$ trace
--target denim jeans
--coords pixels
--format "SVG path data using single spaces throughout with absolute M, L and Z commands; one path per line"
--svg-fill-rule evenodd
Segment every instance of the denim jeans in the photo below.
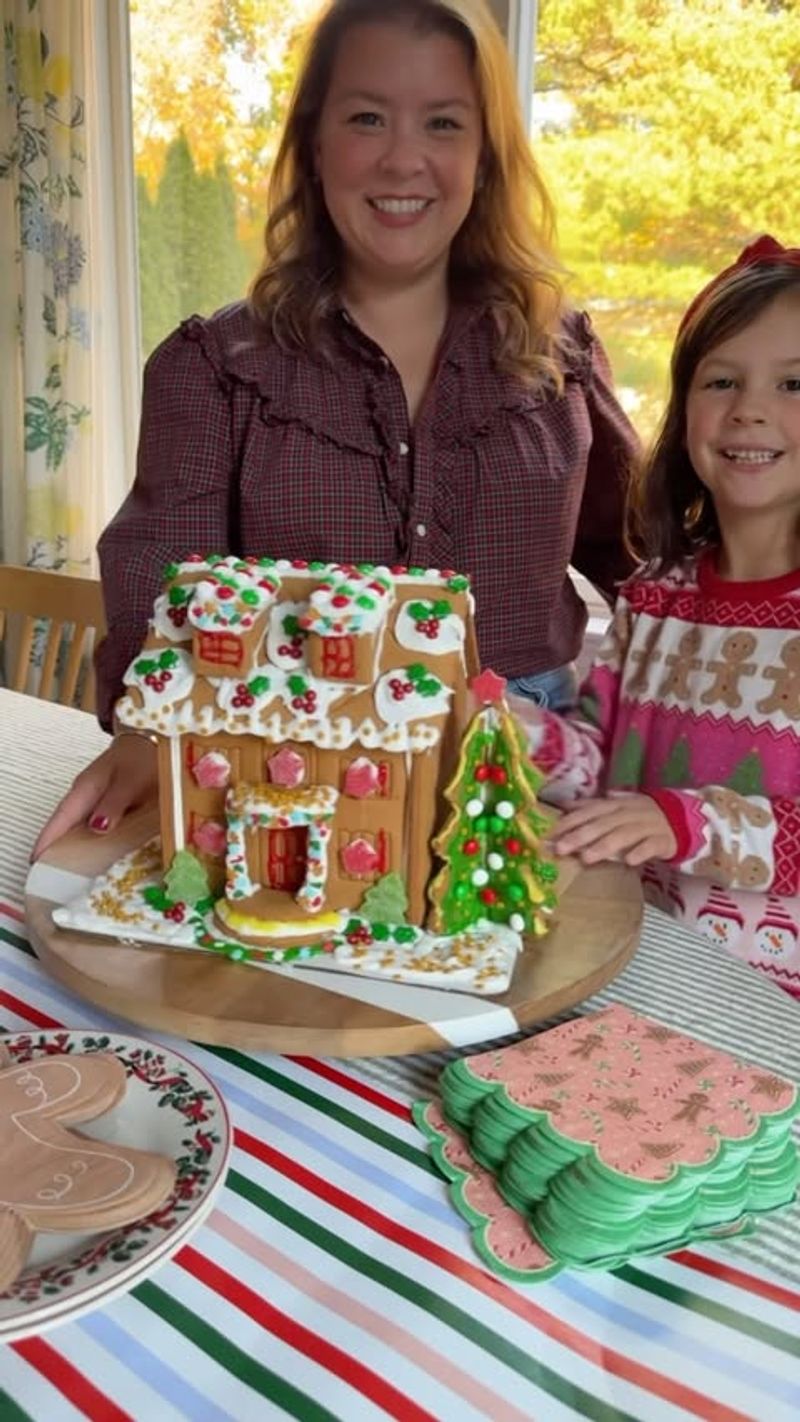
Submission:
M 509 678 L 507 684 L 508 691 L 528 698 L 544 708 L 563 713 L 574 708 L 577 702 L 578 682 L 576 667 L 573 662 L 547 671 Z

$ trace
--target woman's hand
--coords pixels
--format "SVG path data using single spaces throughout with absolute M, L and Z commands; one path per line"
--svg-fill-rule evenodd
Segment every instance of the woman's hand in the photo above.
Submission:
M 581 801 L 569 808 L 552 828 L 549 838 L 553 849 L 558 855 L 575 854 L 586 865 L 607 861 L 620 861 L 636 867 L 651 859 L 670 860 L 677 852 L 677 842 L 667 817 L 653 798 L 640 794 L 620 794 L 604 798 Z
M 71 788 L 41 831 L 32 851 L 31 859 L 36 860 L 52 844 L 77 825 L 85 822 L 98 834 L 106 833 L 117 825 L 125 813 L 155 798 L 157 790 L 157 757 L 155 745 L 145 736 L 126 734 L 116 737 L 105 751 L 77 776 Z

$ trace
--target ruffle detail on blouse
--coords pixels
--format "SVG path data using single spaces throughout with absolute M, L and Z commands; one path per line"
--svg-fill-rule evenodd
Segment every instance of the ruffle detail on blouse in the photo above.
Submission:
M 342 341 L 341 365 L 284 351 L 257 326 L 245 302 L 236 303 L 207 318 L 192 316 L 182 323 L 179 333 L 185 340 L 198 343 L 224 389 L 236 384 L 251 387 L 261 403 L 262 420 L 301 426 L 321 439 L 377 457 L 386 452 L 385 431 L 391 428 L 391 393 L 374 360 L 365 353 L 362 361 L 349 343 Z M 492 367 L 490 315 L 466 308 L 457 317 L 442 354 L 431 413 L 431 433 L 442 458 L 484 439 L 512 415 L 538 421 L 556 397 L 549 389 L 531 390 L 519 380 Z M 563 323 L 563 341 L 559 354 L 567 385 L 576 380 L 584 388 L 592 379 L 594 336 L 589 318 L 582 312 L 568 312 Z
M 180 332 L 185 340 L 198 343 L 221 383 L 227 388 L 237 385 L 251 388 L 260 402 L 260 415 L 264 422 L 303 426 L 314 435 L 339 447 L 378 456 L 382 449 L 365 404 L 359 404 L 332 364 L 282 350 L 268 335 L 259 330 L 245 303 L 238 303 L 207 318 L 193 316 L 181 323 Z

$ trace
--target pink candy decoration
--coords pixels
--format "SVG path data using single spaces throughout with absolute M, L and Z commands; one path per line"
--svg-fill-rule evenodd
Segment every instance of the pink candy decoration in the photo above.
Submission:
M 367 757 L 359 757 L 348 766 L 344 780 L 344 794 L 357 798 L 366 798 L 376 793 L 379 788 L 379 774 L 377 766 Z
M 217 858 L 224 856 L 226 845 L 226 831 L 224 826 L 217 821 L 206 820 L 193 831 L 192 842 L 201 853 Z
M 224 788 L 230 783 L 231 767 L 226 757 L 220 752 L 207 752 L 192 766 L 192 774 L 198 786 L 202 788 Z
M 341 852 L 342 863 L 347 873 L 357 875 L 369 873 L 375 868 L 379 861 L 379 856 L 375 849 L 364 838 L 357 838 L 345 846 Z
M 283 748 L 268 760 L 267 764 L 270 780 L 273 784 L 288 787 L 295 787 L 302 783 L 305 777 L 305 761 L 301 755 L 287 747 Z

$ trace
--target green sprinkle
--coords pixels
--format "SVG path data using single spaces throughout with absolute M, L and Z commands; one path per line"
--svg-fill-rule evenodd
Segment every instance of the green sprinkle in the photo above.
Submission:
M 469 589 L 470 583 L 468 576 L 458 574 L 450 578 L 446 585 L 449 589 L 456 592 Z
M 374 599 L 367 594 L 361 594 L 356 600 L 356 605 L 361 608 L 367 610 L 372 610 L 375 606 Z
M 259 595 L 254 588 L 246 588 L 240 593 L 241 600 L 245 605 L 250 606 L 258 605 L 259 601 Z

